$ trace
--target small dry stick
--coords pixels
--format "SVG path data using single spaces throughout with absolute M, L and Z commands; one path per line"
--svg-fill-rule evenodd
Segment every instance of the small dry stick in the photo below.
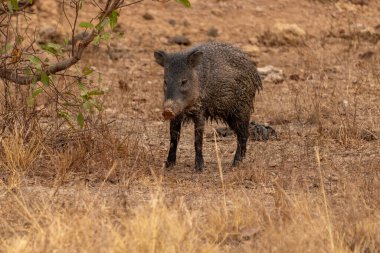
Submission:
M 334 252 L 334 244 L 332 224 L 330 218 L 329 214 L 327 201 L 326 194 L 324 186 L 322 171 L 320 161 L 320 156 L 319 147 L 317 146 L 314 147 L 315 151 L 316 159 L 320 178 L 321 190 L 323 197 L 324 202 L 325 214 L 327 218 L 328 225 L 328 229 L 330 240 L 331 252 Z
M 213 129 L 214 135 L 215 150 L 217 159 L 218 167 L 221 181 L 223 194 L 224 206 L 224 210 L 225 218 L 227 218 L 227 213 L 226 200 L 225 183 L 224 185 L 223 171 L 221 163 L 221 160 L 219 154 L 219 149 L 217 143 L 216 133 L 216 129 Z

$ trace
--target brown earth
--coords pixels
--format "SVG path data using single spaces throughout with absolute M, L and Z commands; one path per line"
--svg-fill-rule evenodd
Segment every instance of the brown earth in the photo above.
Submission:
M 124 32 L 124 36 L 88 50 L 81 62 L 81 66 L 94 66 L 102 79 L 101 86 L 109 90 L 103 98 L 103 119 L 114 122 L 110 125 L 131 150 L 106 167 L 91 171 L 71 169 L 54 197 L 56 170 L 52 167 L 29 173 L 22 187 L 24 205 L 37 215 L 39 208 L 32 205 L 33 200 L 43 201 L 45 207 L 62 205 L 64 216 L 60 222 L 69 221 L 70 213 L 80 210 L 90 202 L 107 209 L 114 209 L 116 217 L 139 217 L 137 213 L 144 213 L 140 208 L 156 210 L 150 201 L 163 198 L 162 208 L 169 214 L 174 210 L 179 210 L 179 218 L 156 216 L 181 225 L 167 228 L 167 236 L 173 239 L 176 229 L 187 227 L 180 222 L 191 220 L 182 211 L 203 222 L 189 238 L 201 238 L 192 243 L 209 247 L 171 249 L 161 245 L 154 248 L 156 252 L 208 252 L 212 251 L 241 252 L 380 252 L 380 93 L 380 2 L 368 0 L 362 6 L 354 1 L 236 0 L 191 1 L 193 8 L 187 10 L 174 1 L 162 2 L 148 0 L 121 10 L 118 30 Z M 189 47 L 168 43 L 172 36 L 186 36 L 194 44 L 215 39 L 231 43 L 247 51 L 258 67 L 272 65 L 283 70 L 284 79 L 276 82 L 264 81 L 264 89 L 257 97 L 252 120 L 270 125 L 277 131 L 279 138 L 265 142 L 249 142 L 246 161 L 238 168 L 230 168 L 236 144 L 234 137 L 214 137 L 214 128 L 222 126 L 215 123 L 208 124 L 204 141 L 205 171 L 199 175 L 194 169 L 193 126 L 185 126 L 181 136 L 176 166 L 170 170 L 162 169 L 169 143 L 168 123 L 161 118 L 163 69 L 155 63 L 153 57 L 154 50 L 178 51 Z M 11 253 L 17 239 L 24 238 L 32 249 L 44 249 L 26 227 L 21 231 L 15 217 L 31 217 L 0 210 L 0 217 L 9 225 L 0 227 L 3 243 Z M 54 27 L 65 37 L 69 37 L 69 30 L 58 3 L 50 0 L 41 2 L 37 7 L 39 15 L 32 22 Z M 84 235 L 87 243 L 73 243 L 75 252 L 98 250 L 102 252 L 130 250 L 143 252 L 154 251 L 149 247 L 114 247 L 108 242 L 96 249 L 90 238 Z M 11 194 L 2 189 L 2 204 L 16 203 Z M 290 31 L 274 29 L 277 23 L 282 27 L 286 24 L 296 24 Z M 85 21 L 96 14 L 91 8 L 79 18 Z M 163 244 L 184 245 L 186 241 L 166 241 L 158 236 Z M 112 212 L 99 212 L 99 222 L 105 214 L 113 225 Z M 47 247 L 62 252 L 71 251 L 51 243 Z M 54 204 L 46 204 L 44 199 L 54 199 Z M 92 225 L 72 224 L 92 229 Z M 229 215 L 223 216 L 223 208 L 227 208 Z M 328 235 L 332 226 L 334 234 Z M 105 181 L 108 172 L 112 172 Z

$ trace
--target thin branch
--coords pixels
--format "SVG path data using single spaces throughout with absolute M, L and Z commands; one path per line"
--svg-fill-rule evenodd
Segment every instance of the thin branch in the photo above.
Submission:
M 51 75 L 56 73 L 67 69 L 76 64 L 81 58 L 83 53 L 88 46 L 100 32 L 96 29 L 93 29 L 91 33 L 89 34 L 79 42 L 78 46 L 71 57 L 67 59 L 60 61 L 55 64 L 50 66 L 44 70 L 47 75 Z M 7 69 L 3 67 L 0 67 L 0 78 L 5 79 L 14 83 L 21 85 L 28 85 L 35 81 L 40 81 L 41 76 L 38 74 L 30 75 L 26 75 L 20 74 L 16 71 Z M 101 13 L 98 24 L 101 24 L 114 10 L 119 9 L 127 5 L 123 5 L 124 0 L 107 0 L 106 6 L 105 10 Z
M 77 1 L 75 4 L 75 14 L 74 23 L 72 29 L 72 41 L 74 41 L 76 26 L 79 14 L 80 4 L 81 3 Z M 72 44 L 72 55 L 74 55 L 75 49 L 75 44 Z
M 137 1 L 130 3 L 122 5 L 119 7 L 122 8 L 127 7 L 132 5 L 145 1 L 143 0 L 137 0 Z
M 28 7 L 30 7 L 34 5 L 36 1 L 37 0 L 30 2 L 32 1 L 26 0 L 24 1 L 19 1 L 18 4 L 18 10 L 13 12 L 13 14 L 18 14 L 16 13 L 22 11 Z M 8 6 L 4 5 L 0 7 L 0 15 L 2 15 L 9 12 Z
M 62 5 L 62 7 L 63 13 L 66 19 L 69 24 L 71 29 L 73 29 L 72 25 L 69 18 L 68 18 L 65 8 L 65 0 L 63 0 Z

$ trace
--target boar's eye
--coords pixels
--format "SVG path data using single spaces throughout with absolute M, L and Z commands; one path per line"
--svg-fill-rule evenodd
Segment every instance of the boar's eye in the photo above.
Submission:
M 181 86 L 183 86 L 187 84 L 189 82 L 187 81 L 189 80 L 185 79 L 181 81 Z

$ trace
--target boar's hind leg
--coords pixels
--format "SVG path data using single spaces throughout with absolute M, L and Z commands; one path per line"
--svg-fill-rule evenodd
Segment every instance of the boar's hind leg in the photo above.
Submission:
M 235 133 L 237 137 L 237 147 L 232 165 L 233 167 L 238 166 L 245 156 L 246 150 L 247 141 L 249 136 L 249 119 L 247 120 L 243 120 L 237 117 L 230 117 L 227 121 L 227 122 L 230 127 Z
M 203 137 L 205 122 L 204 118 L 201 116 L 194 118 L 194 130 L 195 138 L 194 142 L 195 150 L 195 169 L 198 171 L 202 171 L 204 167 L 204 162 L 202 150 L 203 141 Z
M 180 134 L 182 122 L 182 119 L 178 117 L 170 121 L 170 146 L 168 156 L 165 165 L 166 168 L 172 167 L 176 162 L 176 155 L 178 143 L 180 138 Z

